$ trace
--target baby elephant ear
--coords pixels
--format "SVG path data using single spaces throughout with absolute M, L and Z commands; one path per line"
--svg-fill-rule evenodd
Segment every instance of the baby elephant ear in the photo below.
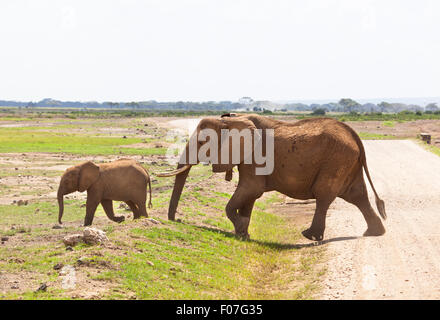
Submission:
M 99 167 L 92 162 L 90 161 L 89 161 L 79 165 L 80 169 L 78 181 L 78 192 L 82 192 L 88 189 L 92 184 L 98 180 L 99 176 Z

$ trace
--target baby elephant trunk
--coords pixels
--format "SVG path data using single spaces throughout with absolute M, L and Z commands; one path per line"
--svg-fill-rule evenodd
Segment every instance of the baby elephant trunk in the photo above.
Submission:
M 62 224 L 62 219 L 64 208 L 64 201 L 63 197 L 64 195 L 62 191 L 60 190 L 58 190 L 58 194 L 57 195 L 58 199 L 59 211 L 59 215 L 58 220 L 59 224 Z

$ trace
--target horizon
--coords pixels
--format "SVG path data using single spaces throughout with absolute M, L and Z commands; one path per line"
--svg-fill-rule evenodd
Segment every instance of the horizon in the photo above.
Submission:
M 345 97 L 334 99 L 309 99 L 287 100 L 266 100 L 268 99 L 260 100 L 252 99 L 257 102 L 266 101 L 276 104 L 293 104 L 297 103 L 310 104 L 318 104 L 337 103 L 344 98 L 349 98 L 361 104 L 365 104 L 370 103 L 377 104 L 381 102 L 411 104 L 415 104 L 419 103 L 423 107 L 430 103 L 440 103 L 440 96 L 436 97 L 407 97 L 395 98 L 391 97 L 385 98 L 378 98 L 364 99 L 362 98 L 356 99 L 349 97 Z M 93 103 L 98 103 L 102 104 L 111 102 L 116 103 L 146 102 L 150 101 L 154 101 L 158 103 L 175 103 L 179 102 L 190 103 L 204 103 L 213 102 L 218 103 L 224 101 L 235 103 L 238 103 L 240 99 L 249 96 L 244 96 L 235 100 L 204 100 L 200 101 L 184 100 L 160 100 L 154 99 L 133 101 L 135 100 L 118 101 L 102 100 L 68 100 L 56 99 L 48 97 L 38 100 L 18 100 L 2 99 L 0 96 L 0 101 L 7 101 L 21 103 L 37 103 L 46 100 L 51 100 L 63 102 Z

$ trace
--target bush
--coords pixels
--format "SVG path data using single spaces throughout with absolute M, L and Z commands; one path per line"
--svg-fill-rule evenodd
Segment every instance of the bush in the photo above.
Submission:
M 315 109 L 312 113 L 312 115 L 325 115 L 326 113 L 325 109 Z

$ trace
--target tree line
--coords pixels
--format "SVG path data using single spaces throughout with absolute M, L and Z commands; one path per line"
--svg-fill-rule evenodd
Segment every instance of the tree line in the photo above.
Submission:
M 62 101 L 48 98 L 35 102 L 31 101 L 27 102 L 0 100 L 0 106 L 8 107 L 31 108 L 35 107 L 56 108 L 95 109 L 101 108 L 106 109 L 154 110 L 159 110 L 200 111 L 204 110 L 221 111 L 241 110 L 245 111 L 266 113 L 279 112 L 295 112 L 310 111 L 316 114 L 324 114 L 328 112 L 361 113 L 397 113 L 405 111 L 416 112 L 439 113 L 440 109 L 437 103 L 431 103 L 423 107 L 415 104 L 411 104 L 382 102 L 377 104 L 371 103 L 362 104 L 350 98 L 344 98 L 336 102 L 321 104 L 287 103 L 283 104 L 266 101 L 254 101 L 249 98 L 246 102 L 218 101 L 196 102 L 181 101 L 173 102 L 160 102 L 153 100 L 148 101 L 118 102 L 100 102 L 92 101 L 88 102 L 70 101 Z

